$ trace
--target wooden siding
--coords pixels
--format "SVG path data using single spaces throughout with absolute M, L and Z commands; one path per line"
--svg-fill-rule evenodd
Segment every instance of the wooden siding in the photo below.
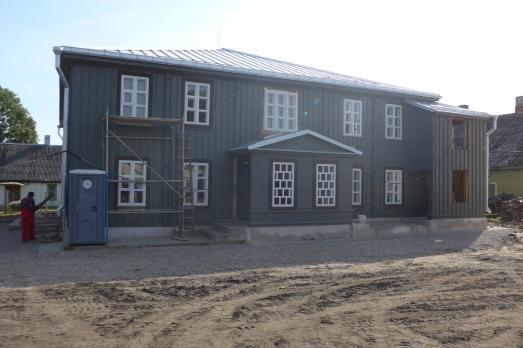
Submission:
M 519 196 L 523 196 L 523 169 L 519 168 L 515 169 L 497 169 L 495 170 L 491 169 L 490 172 L 489 183 L 496 183 L 497 187 L 497 194 L 505 193 L 514 194 Z
M 486 187 L 485 180 L 485 145 L 486 121 L 475 119 L 467 119 L 467 148 L 453 148 L 452 143 L 452 121 L 453 117 L 445 115 L 436 115 L 433 119 L 433 167 L 432 184 L 433 190 L 431 216 L 436 217 L 476 217 L 483 216 L 486 210 L 485 203 L 485 191 Z M 452 203 L 452 174 L 453 170 L 467 170 L 467 201 L 463 203 Z
M 255 79 L 230 75 L 204 73 L 192 70 L 143 64 L 130 65 L 65 59 L 71 85 L 69 147 L 72 152 L 95 164 L 98 169 L 103 169 L 102 130 L 102 119 L 108 109 L 109 114 L 119 114 L 119 102 L 118 77 L 121 72 L 150 75 L 150 116 L 164 118 L 183 117 L 183 81 L 202 80 L 211 83 L 211 125 L 207 127 L 186 126 L 192 143 L 193 160 L 210 161 L 210 185 L 209 206 L 198 208 L 196 215 L 200 223 L 231 221 L 233 217 L 233 195 L 234 191 L 233 156 L 229 150 L 240 145 L 260 140 L 269 133 L 263 130 L 264 88 L 298 91 L 298 129 L 310 129 L 362 151 L 364 155 L 353 157 L 353 166 L 362 169 L 362 205 L 354 208 L 350 214 L 365 214 L 371 217 L 419 216 L 426 214 L 420 207 L 420 193 L 417 179 L 421 173 L 435 171 L 432 175 L 430 208 L 432 216 L 477 216 L 482 208 L 481 192 L 474 194 L 474 200 L 461 209 L 452 208 L 448 200 L 450 181 L 450 163 L 471 169 L 470 191 L 481 191 L 483 176 L 483 155 L 480 150 L 468 149 L 467 155 L 456 153 L 449 157 L 443 154 L 450 129 L 449 118 L 437 117 L 426 111 L 403 104 L 400 98 L 347 89 L 265 79 Z M 147 143 L 133 143 L 139 153 L 145 157 L 166 177 L 171 177 L 173 154 L 169 147 L 160 141 L 151 141 Z M 384 206 L 384 174 L 386 168 L 400 168 L 404 170 L 403 204 L 397 208 Z M 363 114 L 363 137 L 343 136 L 343 102 L 345 98 L 362 100 Z M 403 105 L 403 140 L 385 139 L 385 107 L 387 103 Z M 170 218 L 143 214 L 111 217 L 111 225 L 170 224 Z M 168 208 L 172 206 L 172 195 L 148 184 L 147 193 L 147 208 Z M 484 143 L 485 122 L 472 120 L 469 130 L 469 140 L 481 147 Z M 113 166 L 117 157 L 131 157 L 129 153 L 112 141 L 109 163 Z M 144 135 L 154 130 L 127 127 L 118 131 L 127 135 Z M 93 167 L 73 156 L 69 155 L 68 169 Z M 340 182 L 352 183 L 352 171 L 342 171 L 339 176 Z M 110 189 L 110 207 L 114 207 L 114 189 Z M 301 222 L 300 212 L 295 212 L 292 218 Z

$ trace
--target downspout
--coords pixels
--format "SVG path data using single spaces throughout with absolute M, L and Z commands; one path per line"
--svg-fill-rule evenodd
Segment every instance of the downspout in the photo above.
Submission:
M 63 122 L 62 126 L 63 130 L 62 143 L 62 153 L 61 172 L 62 176 L 61 181 L 62 186 L 61 195 L 61 201 L 64 208 L 66 203 L 67 167 L 68 135 L 69 94 L 70 85 L 61 67 L 61 51 L 57 48 L 54 49 L 55 55 L 55 67 L 59 75 L 60 80 L 64 87 L 63 98 L 63 109 L 62 113 L 63 117 Z
M 497 124 L 498 116 L 494 116 L 492 127 L 487 131 L 486 136 L 486 155 L 485 172 L 486 182 L 485 186 L 486 192 L 485 190 L 486 199 L 485 197 L 486 209 L 487 213 L 491 213 L 492 212 L 489 207 L 488 205 L 489 197 L 488 198 L 489 192 L 489 162 L 490 140 L 490 135 L 492 135 L 497 129 Z

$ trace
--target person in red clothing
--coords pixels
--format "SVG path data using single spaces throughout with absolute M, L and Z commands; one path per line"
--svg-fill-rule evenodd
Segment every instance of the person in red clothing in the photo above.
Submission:
M 35 213 L 39 207 L 35 205 L 34 196 L 34 192 L 29 192 L 27 196 L 21 202 L 21 216 L 22 238 L 22 242 L 26 242 L 29 240 L 35 240 L 35 228 L 34 224 L 35 218 Z

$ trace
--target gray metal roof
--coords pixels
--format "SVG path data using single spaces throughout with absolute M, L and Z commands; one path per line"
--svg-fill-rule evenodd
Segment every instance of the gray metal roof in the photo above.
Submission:
M 318 83 L 337 86 L 398 94 L 406 96 L 433 99 L 439 99 L 440 95 L 406 88 L 332 72 L 255 55 L 224 48 L 211 50 L 132 50 L 110 49 L 92 49 L 64 46 L 53 47 L 56 54 L 65 53 L 70 53 L 91 56 L 156 63 L 197 68 L 202 69 L 265 77 Z
M 423 101 L 405 100 L 405 104 L 406 103 L 411 105 L 428 111 L 441 113 L 452 114 L 471 117 L 489 118 L 494 116 L 484 112 L 475 111 L 464 108 L 457 106 L 450 105 L 435 101 L 431 102 Z
M 497 125 L 497 129 L 490 137 L 490 145 L 489 164 L 491 168 L 523 168 L 523 114 L 506 114 L 498 117 Z

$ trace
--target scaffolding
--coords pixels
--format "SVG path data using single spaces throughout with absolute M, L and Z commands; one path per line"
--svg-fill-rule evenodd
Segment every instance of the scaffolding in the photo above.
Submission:
M 172 238 L 179 240 L 185 240 L 184 231 L 190 227 L 194 232 L 196 224 L 195 208 L 192 196 L 193 189 L 191 180 L 192 176 L 192 165 L 186 166 L 185 163 L 190 163 L 191 151 L 190 140 L 185 131 L 185 125 L 183 119 L 144 117 L 131 117 L 110 115 L 106 113 L 103 122 L 103 144 L 102 144 L 105 169 L 108 176 L 108 186 L 116 184 L 119 188 L 122 183 L 129 185 L 137 183 L 145 185 L 152 184 L 161 185 L 172 193 L 172 207 L 151 209 L 145 207 L 136 209 L 126 209 L 108 210 L 108 215 L 141 214 L 172 214 L 173 220 Z M 142 163 L 144 169 L 154 175 L 156 179 L 149 179 L 149 174 L 142 180 L 123 180 L 120 175 L 110 175 L 110 147 L 113 140 L 122 145 L 137 161 Z M 140 141 L 151 142 L 162 141 L 171 149 L 174 156 L 172 163 L 173 178 L 167 178 L 157 170 L 129 145 L 129 141 Z M 168 137 L 162 131 L 162 136 L 138 136 L 120 135 L 110 126 L 161 128 L 168 129 Z M 109 192 L 115 192 L 119 195 L 119 190 L 110 191 L 109 186 L 107 198 L 109 201 Z

